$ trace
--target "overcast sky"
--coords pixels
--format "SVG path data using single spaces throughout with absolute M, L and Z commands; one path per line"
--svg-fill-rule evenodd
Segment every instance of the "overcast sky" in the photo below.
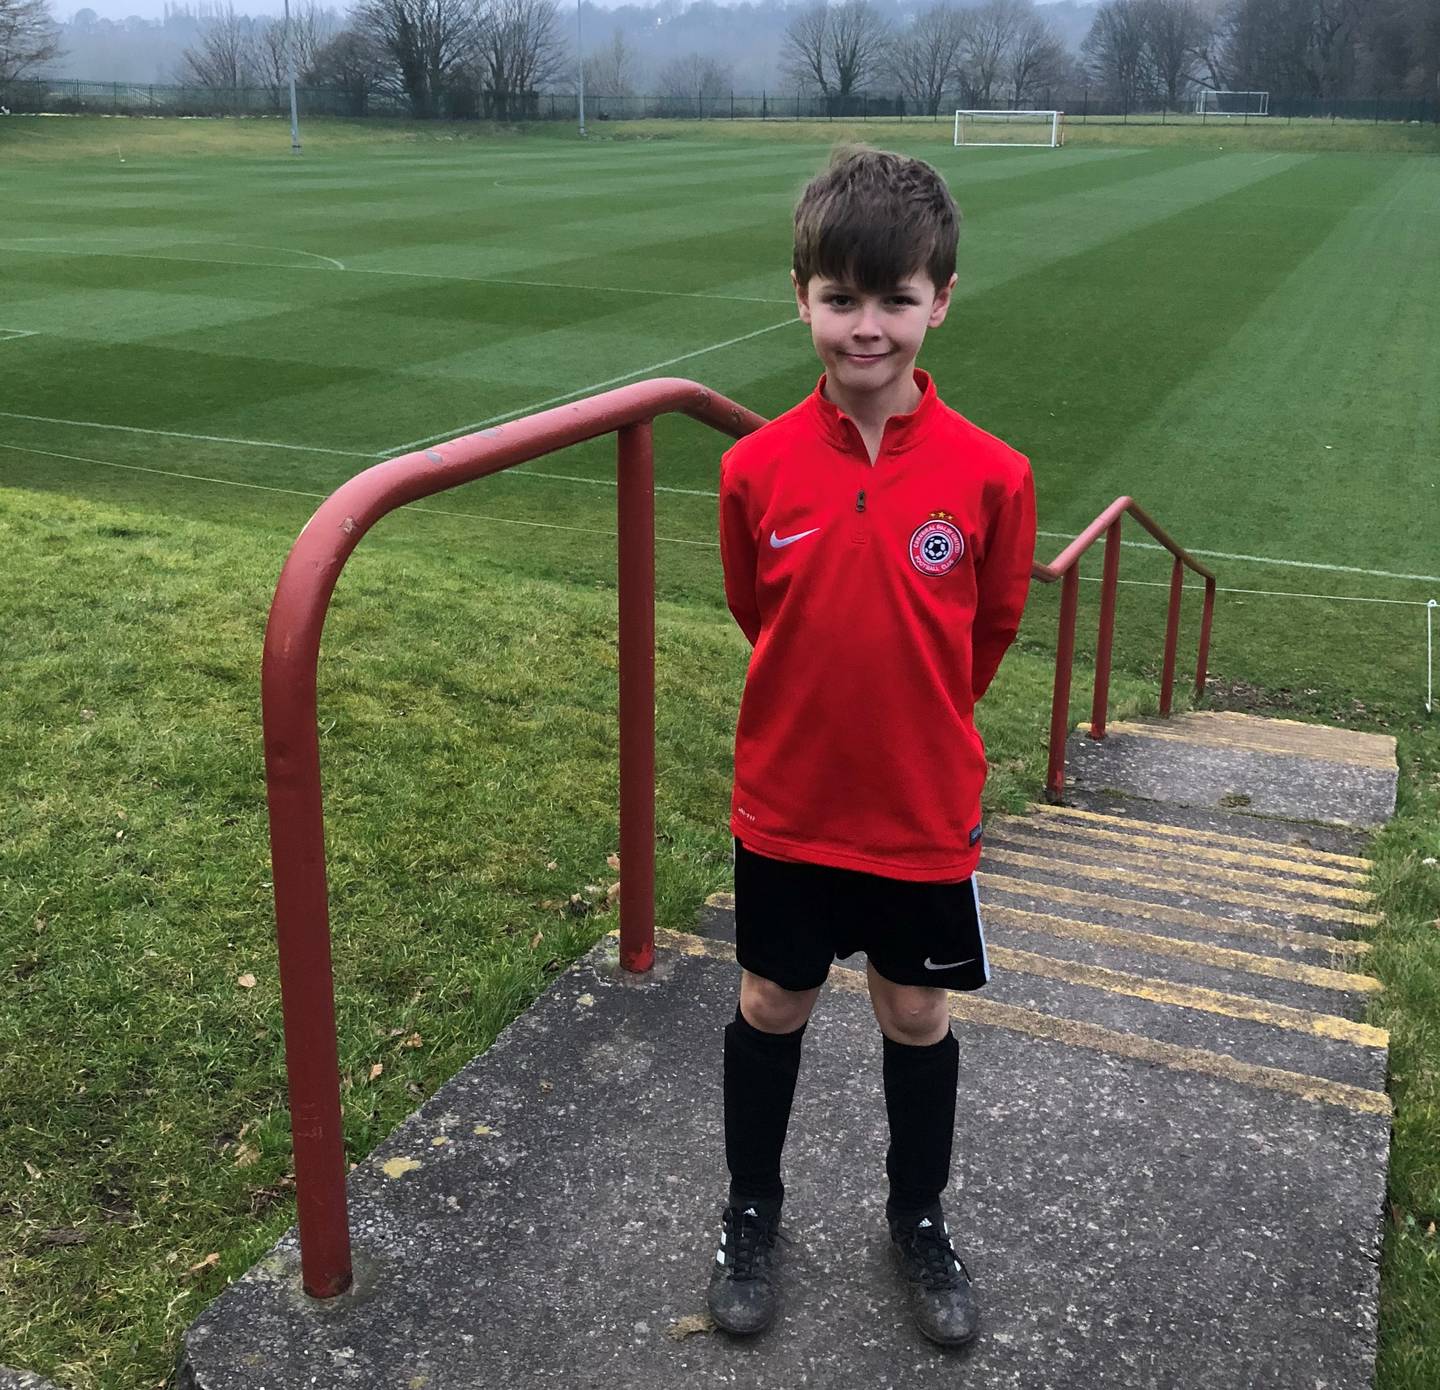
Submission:
M 52 12 L 62 21 L 68 20 L 82 8 L 89 8 L 103 19 L 118 20 L 133 15 L 148 19 L 160 19 L 164 12 L 164 0 L 92 0 L 88 6 L 73 4 L 66 0 L 52 0 Z M 282 14 L 285 0 L 236 0 L 236 9 L 253 15 L 266 14 Z M 593 3 L 609 9 L 604 0 L 587 0 L 587 4 Z M 334 8 L 343 9 L 349 6 L 336 3 Z M 725 0 L 716 0 L 723 5 Z M 1042 5 L 1046 0 L 1038 0 Z

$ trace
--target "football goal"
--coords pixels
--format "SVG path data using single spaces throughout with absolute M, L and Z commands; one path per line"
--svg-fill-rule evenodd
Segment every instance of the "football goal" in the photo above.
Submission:
M 1195 114 L 1202 116 L 1265 116 L 1269 114 L 1269 91 L 1231 91 L 1202 89 L 1196 93 Z
M 1064 144 L 1064 112 L 1054 110 L 961 110 L 955 112 L 954 146 L 980 146 L 1057 147 Z

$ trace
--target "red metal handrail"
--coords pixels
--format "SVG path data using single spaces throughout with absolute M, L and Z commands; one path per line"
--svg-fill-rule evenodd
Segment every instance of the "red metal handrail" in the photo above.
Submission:
M 617 433 L 620 851 L 624 886 L 620 899 L 620 963 L 631 971 L 646 971 L 653 962 L 654 864 L 654 488 L 652 421 L 658 415 L 678 411 L 737 439 L 766 423 L 763 418 L 691 381 L 673 378 L 638 383 L 380 463 L 351 479 L 321 504 L 299 535 L 282 569 L 266 630 L 262 671 L 263 724 L 279 961 L 304 1289 L 319 1299 L 343 1293 L 352 1281 L 342 1134 L 317 719 L 317 669 L 321 634 L 333 590 L 346 561 L 370 527 L 399 506 L 604 434 Z M 1032 571 L 1043 582 L 1063 578 L 1061 632 L 1052 715 L 1051 785 L 1063 787 L 1063 749 L 1073 648 L 1079 556 L 1108 528 L 1100 652 L 1097 656 L 1096 721 L 1103 737 L 1121 513 L 1128 510 L 1177 556 L 1161 706 L 1168 712 L 1179 610 L 1181 561 L 1205 575 L 1208 583 L 1197 683 L 1202 690 L 1215 578 L 1178 549 L 1129 498 L 1120 498 L 1051 564 Z M 1058 727 L 1059 781 L 1055 781 Z
M 1184 568 L 1188 567 L 1206 580 L 1195 679 L 1196 698 L 1204 694 L 1217 578 L 1173 541 L 1129 496 L 1117 498 L 1048 565 L 1035 563 L 1031 577 L 1047 583 L 1062 582 L 1060 621 L 1050 728 L 1049 761 L 1046 784 L 1046 798 L 1057 802 L 1063 795 L 1065 779 L 1065 746 L 1069 723 L 1069 699 L 1074 650 L 1081 557 L 1102 534 L 1106 535 L 1090 736 L 1101 741 L 1105 735 L 1123 515 L 1130 513 L 1173 557 L 1159 712 L 1168 718 L 1172 704 Z
M 737 439 L 764 424 L 763 418 L 689 380 L 670 378 L 639 383 L 380 463 L 345 483 L 322 504 L 299 535 L 282 569 L 266 631 L 262 672 L 263 725 L 281 990 L 290 1099 L 303 1286 L 313 1297 L 333 1297 L 349 1288 L 352 1276 L 346 1199 L 317 723 L 316 677 L 321 634 L 332 592 L 346 560 L 372 525 L 399 506 L 603 434 L 617 433 L 619 637 L 620 851 L 624 885 L 620 901 L 620 958 L 625 969 L 645 971 L 653 961 L 654 849 L 654 493 L 652 419 L 678 411 Z

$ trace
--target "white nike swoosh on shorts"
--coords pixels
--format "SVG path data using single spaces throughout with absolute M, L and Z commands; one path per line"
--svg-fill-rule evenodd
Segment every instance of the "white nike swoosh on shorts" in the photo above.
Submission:
M 925 969 L 933 971 L 943 971 L 972 963 L 978 958 L 970 958 L 954 962 L 944 963 L 935 963 L 928 956 L 923 963 Z
M 820 528 L 816 527 L 785 537 L 780 537 L 773 530 L 770 537 L 770 544 L 772 548 L 783 548 L 816 533 Z

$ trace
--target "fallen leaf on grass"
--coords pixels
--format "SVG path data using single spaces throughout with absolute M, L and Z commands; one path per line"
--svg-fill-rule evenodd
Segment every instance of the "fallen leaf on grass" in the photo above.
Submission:
M 613 906 L 620 896 L 621 886 L 618 881 L 608 887 L 605 894 L 605 901 L 608 906 Z
M 210 1252 L 202 1260 L 189 1268 L 186 1273 L 187 1277 L 201 1272 L 219 1263 L 220 1256 L 219 1252 Z
M 384 1069 L 383 1063 L 373 1063 L 369 1071 L 369 1079 L 372 1081 L 376 1079 L 383 1073 Z
M 401 1044 L 402 1047 L 413 1049 L 421 1047 L 423 1043 L 421 1035 L 417 1032 L 415 1032 L 406 1037 Z
M 234 1161 L 236 1167 L 249 1167 L 260 1159 L 259 1150 L 247 1144 L 240 1144 L 237 1148 Z
M 708 1333 L 714 1331 L 715 1324 L 708 1314 L 693 1314 L 678 1319 L 671 1324 L 667 1330 L 667 1336 L 674 1341 L 682 1341 L 689 1336 L 698 1333 Z
M 257 983 L 256 977 L 252 974 L 248 972 L 239 976 L 236 982 L 239 987 L 246 989 L 251 989 L 255 987 Z
M 42 1172 L 26 1159 L 23 1166 L 32 1180 L 39 1180 L 42 1176 Z
M 620 860 L 619 855 L 615 853 L 607 854 L 606 863 L 614 871 L 619 872 L 620 868 Z
M 558 867 L 558 862 L 554 860 L 548 861 L 545 866 L 548 871 L 555 871 Z
M 531 938 L 529 943 L 529 947 L 532 951 L 543 941 L 543 932 L 537 930 Z

